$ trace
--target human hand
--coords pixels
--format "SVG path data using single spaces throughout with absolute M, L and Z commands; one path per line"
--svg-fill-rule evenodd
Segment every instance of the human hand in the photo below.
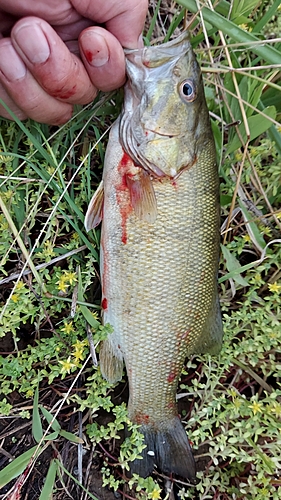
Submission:
M 66 122 L 71 117 L 73 104 L 86 104 L 93 100 L 98 90 L 109 91 L 119 87 L 125 82 L 125 61 L 122 47 L 135 48 L 139 46 L 139 38 L 142 31 L 147 10 L 147 0 L 53 0 L 12 0 L 0 0 L 0 97 L 20 119 L 31 118 L 39 122 L 58 125 Z M 5 108 L 0 103 L 0 116 L 11 118 Z M 106 26 L 95 26 L 95 23 Z

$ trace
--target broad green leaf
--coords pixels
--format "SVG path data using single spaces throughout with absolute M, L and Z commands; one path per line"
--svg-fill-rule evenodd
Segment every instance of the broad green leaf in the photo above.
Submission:
M 60 432 L 61 428 L 61 427 L 58 421 L 54 418 L 52 414 L 41 405 L 39 407 L 42 412 L 48 423 L 49 424 L 51 424 L 52 429 L 55 431 Z
M 80 444 L 84 443 L 84 440 L 80 438 L 72 433 L 62 430 L 61 430 L 59 434 L 63 437 L 70 441 L 79 444 L 80 442 Z
M 259 114 L 257 114 L 248 118 L 248 124 L 250 132 L 250 139 L 251 141 L 262 134 L 269 128 L 272 126 L 272 122 L 268 120 L 263 116 Z M 236 134 L 226 150 L 226 154 L 232 153 L 242 146 L 238 136 Z M 269 107 L 264 109 L 263 112 L 265 114 L 270 118 L 275 119 L 276 115 L 276 110 L 274 106 Z M 246 141 L 246 137 L 245 126 L 243 122 L 239 127 L 240 132 L 245 143 Z
M 40 495 L 39 500 L 52 500 L 53 496 L 53 490 L 55 482 L 57 472 L 58 468 L 58 463 L 53 459 L 50 464 L 47 475 L 45 479 L 44 485 Z
M 32 434 L 36 442 L 39 443 L 40 441 L 43 437 L 43 432 L 42 425 L 39 413 L 38 404 L 38 386 L 35 391 L 33 404 L 32 425 Z
M 0 472 L 0 488 L 1 488 L 11 481 L 11 480 L 20 475 L 24 471 L 28 464 L 31 458 L 34 454 L 38 446 L 36 445 L 19 456 L 3 469 Z M 37 455 L 38 456 L 39 452 Z
M 222 252 L 226 262 L 226 266 L 229 272 L 233 273 L 232 276 L 234 280 L 235 281 L 239 284 L 245 287 L 245 286 L 249 286 L 248 282 L 241 276 L 241 266 L 239 262 L 236 258 L 225 246 L 221 245 Z
M 57 431 L 55 431 L 43 437 L 44 441 L 52 441 L 56 439 L 58 438 L 56 437 L 58 437 L 60 433 Z

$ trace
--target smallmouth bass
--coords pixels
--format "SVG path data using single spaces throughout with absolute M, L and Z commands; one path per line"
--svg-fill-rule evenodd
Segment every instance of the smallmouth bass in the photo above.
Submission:
M 114 331 L 102 344 L 100 352 L 100 365 L 103 376 L 113 384 L 121 379 L 125 361 L 129 384 L 128 414 L 131 420 L 139 425 L 147 446 L 141 457 L 133 462 L 131 470 L 145 477 L 151 473 L 155 464 L 166 474 L 174 473 L 193 481 L 196 473 L 194 461 L 186 433 L 178 417 L 176 398 L 177 386 L 185 358 L 196 353 L 216 353 L 220 350 L 223 334 L 217 287 L 217 279 L 219 252 L 219 185 L 214 143 L 205 99 L 201 73 L 190 43 L 188 35 L 185 31 L 181 36 L 162 45 L 126 51 L 127 80 L 122 114 L 112 127 L 106 152 L 103 179 L 90 204 L 85 219 L 86 230 L 96 227 L 102 219 L 101 242 L 101 266 L 103 322 L 111 324 Z

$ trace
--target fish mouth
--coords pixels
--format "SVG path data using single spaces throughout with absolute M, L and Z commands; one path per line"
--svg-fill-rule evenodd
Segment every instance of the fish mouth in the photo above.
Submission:
M 169 132 L 159 132 L 151 129 L 147 129 L 146 128 L 147 132 L 151 132 L 156 135 L 163 137 L 170 138 L 178 137 L 181 135 L 179 134 L 173 134 Z

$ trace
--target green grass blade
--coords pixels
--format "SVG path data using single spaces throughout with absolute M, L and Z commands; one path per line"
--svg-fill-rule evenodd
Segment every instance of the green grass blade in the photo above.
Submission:
M 53 489 L 54 487 L 57 472 L 58 468 L 58 463 L 53 459 L 50 464 L 47 475 L 45 479 L 44 485 L 40 495 L 39 500 L 52 500 Z
M 59 432 L 60 432 L 61 428 L 61 427 L 59 423 L 48 410 L 41 405 L 39 407 L 47 421 L 51 426 L 54 431 Z
M 264 27 L 277 12 L 277 10 L 280 4 L 281 4 L 281 0 L 275 0 L 273 4 L 269 7 L 267 11 L 263 10 L 263 14 L 260 20 L 254 25 L 252 33 L 254 32 L 256 33 L 260 33 Z
M 43 432 L 42 425 L 39 412 L 38 403 L 38 392 L 39 394 L 38 387 L 37 387 L 35 391 L 33 404 L 32 429 L 32 434 L 36 442 L 39 443 L 43 437 Z
M 90 498 L 94 500 L 99 500 L 96 496 L 92 494 L 68 471 L 62 464 L 62 463 L 55 459 L 57 462 L 61 470 L 73 480 L 81 489 L 87 493 L 87 498 Z
M 10 109 L 1 98 L 0 102 L 3 107 L 10 113 L 11 117 L 17 124 L 24 133 L 39 152 L 42 156 L 48 163 L 49 164 L 55 167 L 57 166 L 53 158 L 42 146 L 42 145 L 34 136 L 28 129 L 24 124 Z
M 161 3 L 161 0 L 158 0 L 157 6 L 156 6 L 153 17 L 151 21 L 149 29 L 146 35 L 145 39 L 150 42 L 150 41 L 153 31 L 154 30 L 157 18 Z
M 85 319 L 89 324 L 91 326 L 95 329 L 97 330 L 100 326 L 100 322 L 96 320 L 91 312 L 88 308 L 88 307 L 80 305 L 80 308 L 83 315 Z M 82 287 L 82 281 L 80 268 L 79 267 L 78 278 L 78 300 L 81 302 L 85 301 L 84 300 L 83 292 Z
M 4 469 L 0 471 L 0 488 L 4 487 L 8 483 L 13 479 L 20 475 L 24 471 L 35 452 L 37 448 L 37 445 L 23 453 L 15 459 L 8 465 Z
M 248 124 L 250 132 L 250 142 L 256 138 L 262 134 L 271 127 L 271 121 L 266 119 L 263 115 L 257 114 L 249 117 L 248 120 Z M 226 154 L 230 154 L 237 150 L 241 146 L 241 142 L 238 136 L 236 134 L 233 139 L 230 143 L 226 151 Z M 267 107 L 262 112 L 272 119 L 276 119 L 276 110 L 274 106 Z M 245 143 L 247 139 L 246 136 L 245 126 L 243 122 L 239 127 L 240 132 Z
M 83 439 L 80 438 L 74 434 L 67 431 L 61 430 L 59 434 L 66 439 L 71 442 L 78 444 L 82 444 L 84 443 Z
M 206 7 L 202 7 L 202 13 L 204 20 L 233 39 L 234 41 L 243 44 L 247 44 L 252 43 L 251 48 L 252 52 L 259 56 L 270 64 L 281 64 L 281 53 L 273 47 L 266 45 L 255 45 L 255 42 L 259 42 L 259 39 L 250 33 L 243 30 L 233 23 L 216 12 Z M 195 0 L 175 0 L 180 4 L 188 9 L 193 13 L 197 13 L 198 9 Z

